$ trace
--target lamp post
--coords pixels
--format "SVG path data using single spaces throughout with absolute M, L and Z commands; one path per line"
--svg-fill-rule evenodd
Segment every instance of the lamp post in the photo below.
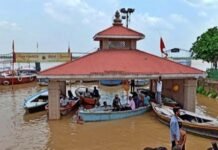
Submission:
M 122 19 L 126 19 L 126 26 L 128 29 L 129 17 L 131 14 L 132 13 L 136 10 L 132 8 L 126 8 L 128 9 L 122 8 L 121 7 L 120 12 L 124 14 L 124 16 L 122 16 Z

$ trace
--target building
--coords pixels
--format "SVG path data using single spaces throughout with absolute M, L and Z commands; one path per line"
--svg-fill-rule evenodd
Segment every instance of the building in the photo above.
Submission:
M 39 78 L 47 78 L 50 80 L 48 90 L 49 88 L 49 119 L 60 119 L 59 100 L 60 91 L 66 94 L 66 80 L 92 80 L 119 79 L 123 80 L 130 79 L 151 79 L 151 90 L 155 91 L 155 81 L 160 75 L 163 80 L 163 94 L 171 97 L 175 99 L 186 108 L 185 109 L 193 111 L 195 110 L 195 100 L 196 96 L 195 91 L 197 83 L 197 78 L 204 75 L 203 71 L 179 64 L 170 60 L 153 55 L 137 49 L 137 41 L 145 38 L 144 34 L 138 32 L 123 26 L 121 21 L 119 12 L 116 12 L 114 21 L 112 26 L 98 33 L 94 36 L 94 40 L 99 42 L 99 48 L 94 52 L 70 62 L 51 68 L 41 72 Z M 174 90 L 175 85 L 177 90 Z

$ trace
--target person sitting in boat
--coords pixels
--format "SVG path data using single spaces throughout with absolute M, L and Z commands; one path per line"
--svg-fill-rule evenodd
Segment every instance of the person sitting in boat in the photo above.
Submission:
M 73 100 L 74 98 L 73 94 L 72 94 L 71 90 L 68 90 L 68 95 L 69 99 Z
M 111 106 L 110 104 L 109 106 L 105 100 L 103 103 L 103 106 L 102 106 L 104 109 L 104 111 L 110 110 Z
M 133 96 L 129 96 L 128 102 L 127 105 L 126 110 L 135 110 L 135 103 L 132 97 Z
M 96 86 L 94 86 L 94 90 L 93 91 L 92 96 L 97 98 L 101 96 L 100 95 L 98 89 L 97 90 Z
M 143 93 L 139 93 L 138 95 L 139 101 L 138 103 L 138 107 L 143 107 L 144 105 L 144 99 L 145 95 Z
M 133 92 L 133 99 L 135 103 L 136 108 L 140 107 L 139 106 L 140 101 L 137 93 L 135 92 Z
M 60 106 L 63 107 L 67 106 L 69 102 L 68 97 L 67 99 L 66 95 L 62 95 L 60 101 Z
M 91 93 L 89 91 L 87 87 L 84 93 L 84 97 L 91 97 Z
M 113 109 L 114 111 L 118 111 L 121 110 L 122 107 L 119 96 L 117 95 L 119 94 L 116 94 L 114 99 L 113 100 Z
M 149 105 L 150 103 L 150 97 L 146 91 L 144 94 L 145 95 L 144 98 L 144 105 Z

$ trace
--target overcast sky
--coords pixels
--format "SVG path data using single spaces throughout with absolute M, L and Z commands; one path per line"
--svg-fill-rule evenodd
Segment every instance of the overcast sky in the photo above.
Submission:
M 0 53 L 7 53 L 11 52 L 11 46 L 12 40 L 15 40 L 15 47 L 17 52 L 36 52 L 36 43 L 39 42 L 39 51 L 44 52 L 66 52 L 69 41 L 71 46 L 72 52 L 91 52 L 97 49 L 99 43 L 93 40 L 93 36 L 100 31 L 111 26 L 115 11 L 121 8 L 135 8 L 135 12 L 131 16 L 130 28 L 136 30 L 145 34 L 146 38 L 140 41 L 139 40 L 138 49 L 160 56 L 159 44 L 160 42 L 160 36 L 162 36 L 166 46 L 166 49 L 170 49 L 176 47 L 189 50 L 196 38 L 209 28 L 217 26 L 218 22 L 218 0 L 0 0 Z

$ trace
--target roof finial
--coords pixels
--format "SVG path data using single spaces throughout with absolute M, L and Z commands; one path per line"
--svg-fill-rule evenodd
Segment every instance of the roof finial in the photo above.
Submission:
M 115 17 L 113 25 L 122 25 L 122 20 L 120 18 L 120 14 L 118 10 L 115 12 Z

